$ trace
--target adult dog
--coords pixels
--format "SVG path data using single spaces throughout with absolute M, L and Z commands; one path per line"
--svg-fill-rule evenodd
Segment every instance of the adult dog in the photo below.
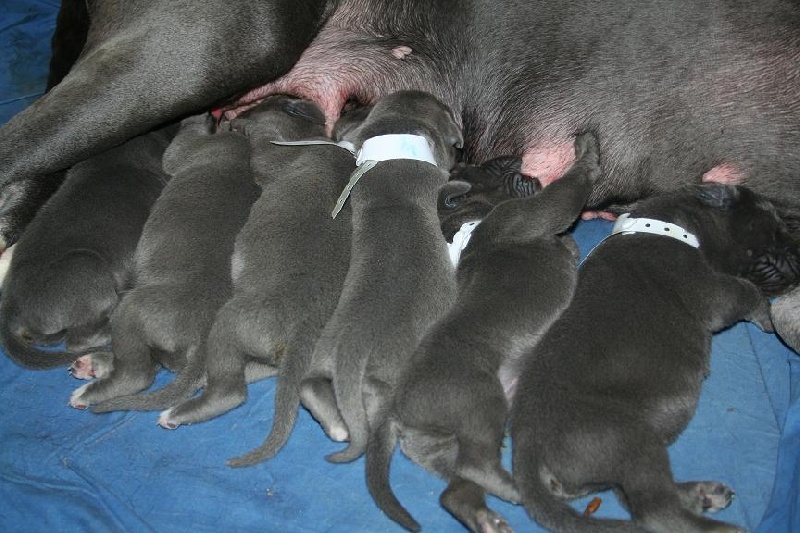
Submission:
M 0 132 L 0 227 L 7 246 L 17 233 L 5 223 L 36 199 L 27 197 L 42 177 L 172 119 L 204 109 L 270 82 L 245 96 L 246 102 L 279 91 L 316 101 L 325 111 L 330 126 L 348 99 L 368 104 L 397 89 L 426 89 L 459 113 L 466 141 L 464 156 L 469 163 L 513 152 L 523 157 L 522 171 L 548 184 L 572 163 L 571 135 L 580 130 L 596 130 L 606 165 L 589 202 L 594 209 L 612 201 L 627 201 L 701 180 L 746 184 L 778 204 L 797 236 L 800 225 L 800 86 L 795 75 L 800 49 L 800 5 L 790 0 L 752 1 L 748 6 L 731 0 L 679 3 L 657 0 L 614 2 L 547 2 L 422 0 L 265 0 L 237 4 L 236 10 L 223 0 L 157 2 L 153 0 L 110 0 L 89 3 L 90 26 L 84 51 L 68 75 L 33 106 L 12 119 Z

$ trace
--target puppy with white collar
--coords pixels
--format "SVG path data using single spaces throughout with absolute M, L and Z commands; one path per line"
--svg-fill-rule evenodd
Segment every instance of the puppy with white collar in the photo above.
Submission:
M 403 452 L 416 462 L 449 481 L 440 498 L 442 505 L 472 531 L 504 533 L 510 530 L 504 519 L 486 506 L 486 492 L 514 502 L 519 498 L 510 475 L 501 465 L 501 444 L 522 358 L 569 304 L 577 277 L 577 248 L 571 236 L 564 234 L 579 216 L 597 179 L 601 176 L 597 142 L 593 135 L 585 132 L 575 139 L 576 162 L 566 174 L 534 196 L 499 203 L 474 230 L 457 266 L 458 298 L 449 312 L 429 330 L 416 349 L 410 367 L 399 382 L 393 400 L 371 431 L 366 457 L 366 482 L 378 506 L 407 529 L 416 530 L 420 527 L 400 504 L 389 486 L 390 458 L 399 437 Z
M 251 164 L 256 180 L 264 187 L 235 243 L 232 264 L 233 294 L 217 313 L 206 343 L 208 384 L 202 394 L 163 412 L 158 424 L 169 429 L 210 419 L 236 407 L 247 399 L 247 369 L 254 364 L 273 367 L 278 374 L 272 430 L 262 445 L 228 463 L 232 466 L 245 466 L 270 458 L 280 450 L 291 434 L 300 406 L 299 386 L 311 363 L 311 353 L 319 335 L 336 306 L 349 265 L 351 226 L 349 205 L 335 220 L 329 214 L 355 165 L 352 154 L 324 138 L 324 116 L 319 108 L 309 101 L 274 95 L 233 121 L 232 126 L 247 135 L 253 150 Z M 309 146 L 289 147 L 276 145 L 290 140 L 314 138 Z M 337 125 L 337 131 L 350 120 L 358 121 L 361 114 L 355 111 Z
M 366 447 L 369 425 L 378 409 L 389 397 L 414 348 L 428 327 L 448 309 L 455 297 L 455 276 L 440 229 L 436 208 L 438 190 L 446 181 L 463 138 L 451 111 L 431 95 L 416 91 L 401 91 L 380 99 L 360 127 L 343 137 L 360 151 L 358 163 L 363 163 L 349 184 L 349 198 L 352 211 L 353 231 L 350 267 L 335 312 L 327 324 L 314 350 L 315 371 L 304 381 L 301 394 L 305 405 L 334 440 L 350 439 L 349 448 L 328 457 L 333 461 L 350 461 L 361 455 Z
M 694 414 L 703 381 L 708 371 L 712 334 L 740 320 L 751 320 L 770 332 L 769 302 L 751 279 L 769 292 L 786 289 L 764 281 L 772 278 L 768 271 L 779 263 L 798 264 L 798 254 L 772 204 L 744 187 L 721 185 L 697 185 L 640 202 L 629 216 L 619 219 L 614 233 L 591 252 L 579 271 L 577 288 L 570 306 L 527 357 L 512 409 L 511 424 L 514 478 L 527 511 L 540 525 L 555 531 L 739 531 L 737 527 L 701 516 L 702 511 L 726 508 L 734 492 L 721 483 L 711 481 L 679 483 L 674 482 L 666 447 L 682 432 Z M 580 515 L 563 500 L 611 487 L 617 490 L 632 514 L 633 522 L 594 519 Z M 795 278 L 783 276 L 784 284 L 797 283 Z

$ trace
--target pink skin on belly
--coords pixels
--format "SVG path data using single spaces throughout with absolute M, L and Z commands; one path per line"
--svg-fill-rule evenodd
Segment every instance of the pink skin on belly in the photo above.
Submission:
M 544 187 L 559 179 L 571 166 L 575 162 L 574 145 L 572 138 L 561 142 L 542 143 L 525 151 L 522 158 L 522 172 L 537 178 Z M 581 216 L 582 219 L 587 220 L 599 218 L 605 220 L 614 221 L 617 217 L 611 213 L 603 211 L 584 211 Z
M 532 176 L 538 179 L 543 187 L 548 185 L 563 175 L 575 161 L 575 151 L 573 139 L 569 138 L 562 141 L 553 141 L 540 143 L 525 150 L 522 157 L 522 173 Z
M 343 45 L 336 37 L 336 31 L 331 34 L 321 34 L 316 42 L 304 52 L 292 71 L 275 81 L 246 93 L 233 104 L 220 109 L 213 110 L 212 114 L 219 119 L 223 116 L 229 120 L 257 104 L 266 97 L 276 94 L 286 94 L 309 100 L 317 104 L 325 114 L 327 135 L 331 134 L 335 123 L 348 100 L 353 98 L 362 104 L 371 104 L 383 94 L 400 88 L 380 87 L 364 73 L 385 71 L 385 67 L 377 68 L 395 62 L 402 63 L 414 52 L 410 46 L 400 45 L 388 50 L 373 46 L 363 49 Z
M 742 183 L 744 177 L 741 171 L 732 164 L 724 163 L 714 167 L 702 175 L 702 182 L 706 183 L 711 182 L 723 184 L 730 184 L 734 185 Z

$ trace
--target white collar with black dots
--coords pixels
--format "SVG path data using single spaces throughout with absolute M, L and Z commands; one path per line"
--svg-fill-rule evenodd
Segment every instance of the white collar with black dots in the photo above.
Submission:
M 678 225 L 654 219 L 646 218 L 631 218 L 629 212 L 619 216 L 613 227 L 611 235 L 622 234 L 646 233 L 665 236 L 673 238 L 695 248 L 699 248 L 700 244 L 696 236 Z

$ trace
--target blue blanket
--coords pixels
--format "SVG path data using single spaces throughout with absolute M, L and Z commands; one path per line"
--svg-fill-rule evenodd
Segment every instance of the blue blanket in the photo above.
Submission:
M 156 425 L 157 413 L 116 413 L 99 415 L 73 410 L 66 404 L 71 392 L 80 385 L 64 369 L 42 372 L 26 371 L 0 356 L 0 400 L 9 406 L 0 416 L 0 531 L 290 531 L 400 531 L 373 504 L 364 486 L 363 459 L 343 466 L 326 463 L 324 455 L 343 447 L 328 440 L 314 420 L 304 411 L 286 448 L 272 461 L 244 469 L 229 469 L 223 462 L 259 444 L 270 428 L 275 380 L 251 384 L 247 404 L 207 423 L 166 431 Z M 726 482 L 737 491 L 737 499 L 717 517 L 762 532 L 800 531 L 800 466 L 800 359 L 777 339 L 748 324 L 739 324 L 714 338 L 711 376 L 706 382 L 696 417 L 670 451 L 677 480 L 710 479 Z M 39 97 L 46 79 L 50 39 L 59 2 L 39 0 L 5 0 L 0 19 L 0 124 Z M 464 531 L 437 503 L 445 484 L 397 453 L 392 468 L 392 485 L 400 499 L 428 531 Z M 580 222 L 575 232 L 583 254 L 611 230 L 609 222 Z M 490 505 L 505 516 L 518 531 L 537 530 L 521 508 L 490 498 Z M 603 494 L 598 516 L 626 516 L 611 494 Z M 165 371 L 158 376 L 157 386 L 172 378 Z M 575 502 L 581 510 L 589 499 Z

